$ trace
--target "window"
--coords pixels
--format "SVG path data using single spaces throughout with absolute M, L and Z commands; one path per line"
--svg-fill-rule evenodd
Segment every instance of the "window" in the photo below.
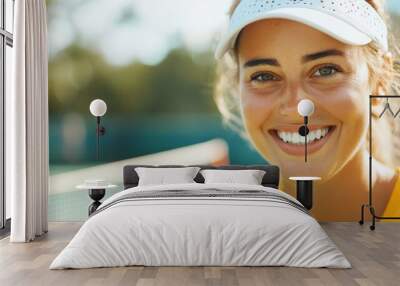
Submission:
M 0 71 L 0 147 L 0 230 L 1 228 L 0 235 L 5 231 L 9 231 L 10 213 L 10 195 L 5 188 L 4 175 L 4 158 L 5 152 L 4 148 L 5 144 L 5 115 L 5 101 L 6 97 L 11 91 L 11 76 L 12 58 L 14 10 L 14 0 L 0 0 L 0 64 L 1 62 Z

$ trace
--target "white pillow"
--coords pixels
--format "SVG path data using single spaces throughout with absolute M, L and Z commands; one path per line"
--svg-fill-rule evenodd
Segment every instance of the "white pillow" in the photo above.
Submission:
M 257 185 L 261 185 L 262 180 L 266 172 L 262 170 L 232 170 L 210 169 L 206 169 L 201 171 L 200 172 L 205 179 L 205 183 L 225 183 L 244 184 Z
M 156 168 L 138 167 L 134 169 L 138 173 L 139 179 L 138 186 L 152 185 L 175 184 L 191 183 L 195 183 L 194 179 L 200 169 L 199 167 L 188 167 L 166 168 Z

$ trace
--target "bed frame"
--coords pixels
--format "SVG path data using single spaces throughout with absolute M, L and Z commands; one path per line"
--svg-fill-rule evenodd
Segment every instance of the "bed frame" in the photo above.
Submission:
M 202 169 L 211 169 L 234 170 L 241 170 L 254 169 L 267 171 L 262 180 L 262 185 L 268 187 L 279 189 L 279 167 L 274 165 L 233 165 L 217 166 L 219 167 L 208 165 L 187 165 L 190 166 L 194 166 L 199 167 Z M 132 188 L 138 185 L 139 178 L 138 175 L 134 169 L 137 167 L 165 168 L 168 167 L 186 167 L 183 165 L 126 165 L 123 170 L 123 175 L 124 189 Z M 198 183 L 204 183 L 204 178 L 199 172 L 194 180 Z

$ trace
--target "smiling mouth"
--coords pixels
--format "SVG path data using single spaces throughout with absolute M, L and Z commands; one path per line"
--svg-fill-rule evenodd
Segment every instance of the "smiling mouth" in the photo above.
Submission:
M 279 147 L 285 152 L 291 155 L 304 155 L 305 143 L 305 136 L 301 136 L 298 132 L 298 127 L 295 128 L 291 127 L 290 130 L 284 128 L 280 129 L 270 129 L 268 132 L 273 138 Z M 315 152 L 321 149 L 329 139 L 336 128 L 336 126 L 331 125 L 329 126 L 321 126 L 318 128 L 309 126 L 310 131 L 307 136 L 307 150 L 310 154 Z

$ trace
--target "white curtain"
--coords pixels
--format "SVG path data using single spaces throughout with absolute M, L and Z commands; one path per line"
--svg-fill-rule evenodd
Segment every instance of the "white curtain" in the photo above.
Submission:
M 6 118 L 6 185 L 11 191 L 11 231 L 10 242 L 27 242 L 32 240 L 46 232 L 48 228 L 47 215 L 48 179 L 48 75 L 46 11 L 45 0 L 17 0 L 15 4 L 14 35 L 14 49 L 13 91 L 10 98 L 6 98 L 7 103 Z

